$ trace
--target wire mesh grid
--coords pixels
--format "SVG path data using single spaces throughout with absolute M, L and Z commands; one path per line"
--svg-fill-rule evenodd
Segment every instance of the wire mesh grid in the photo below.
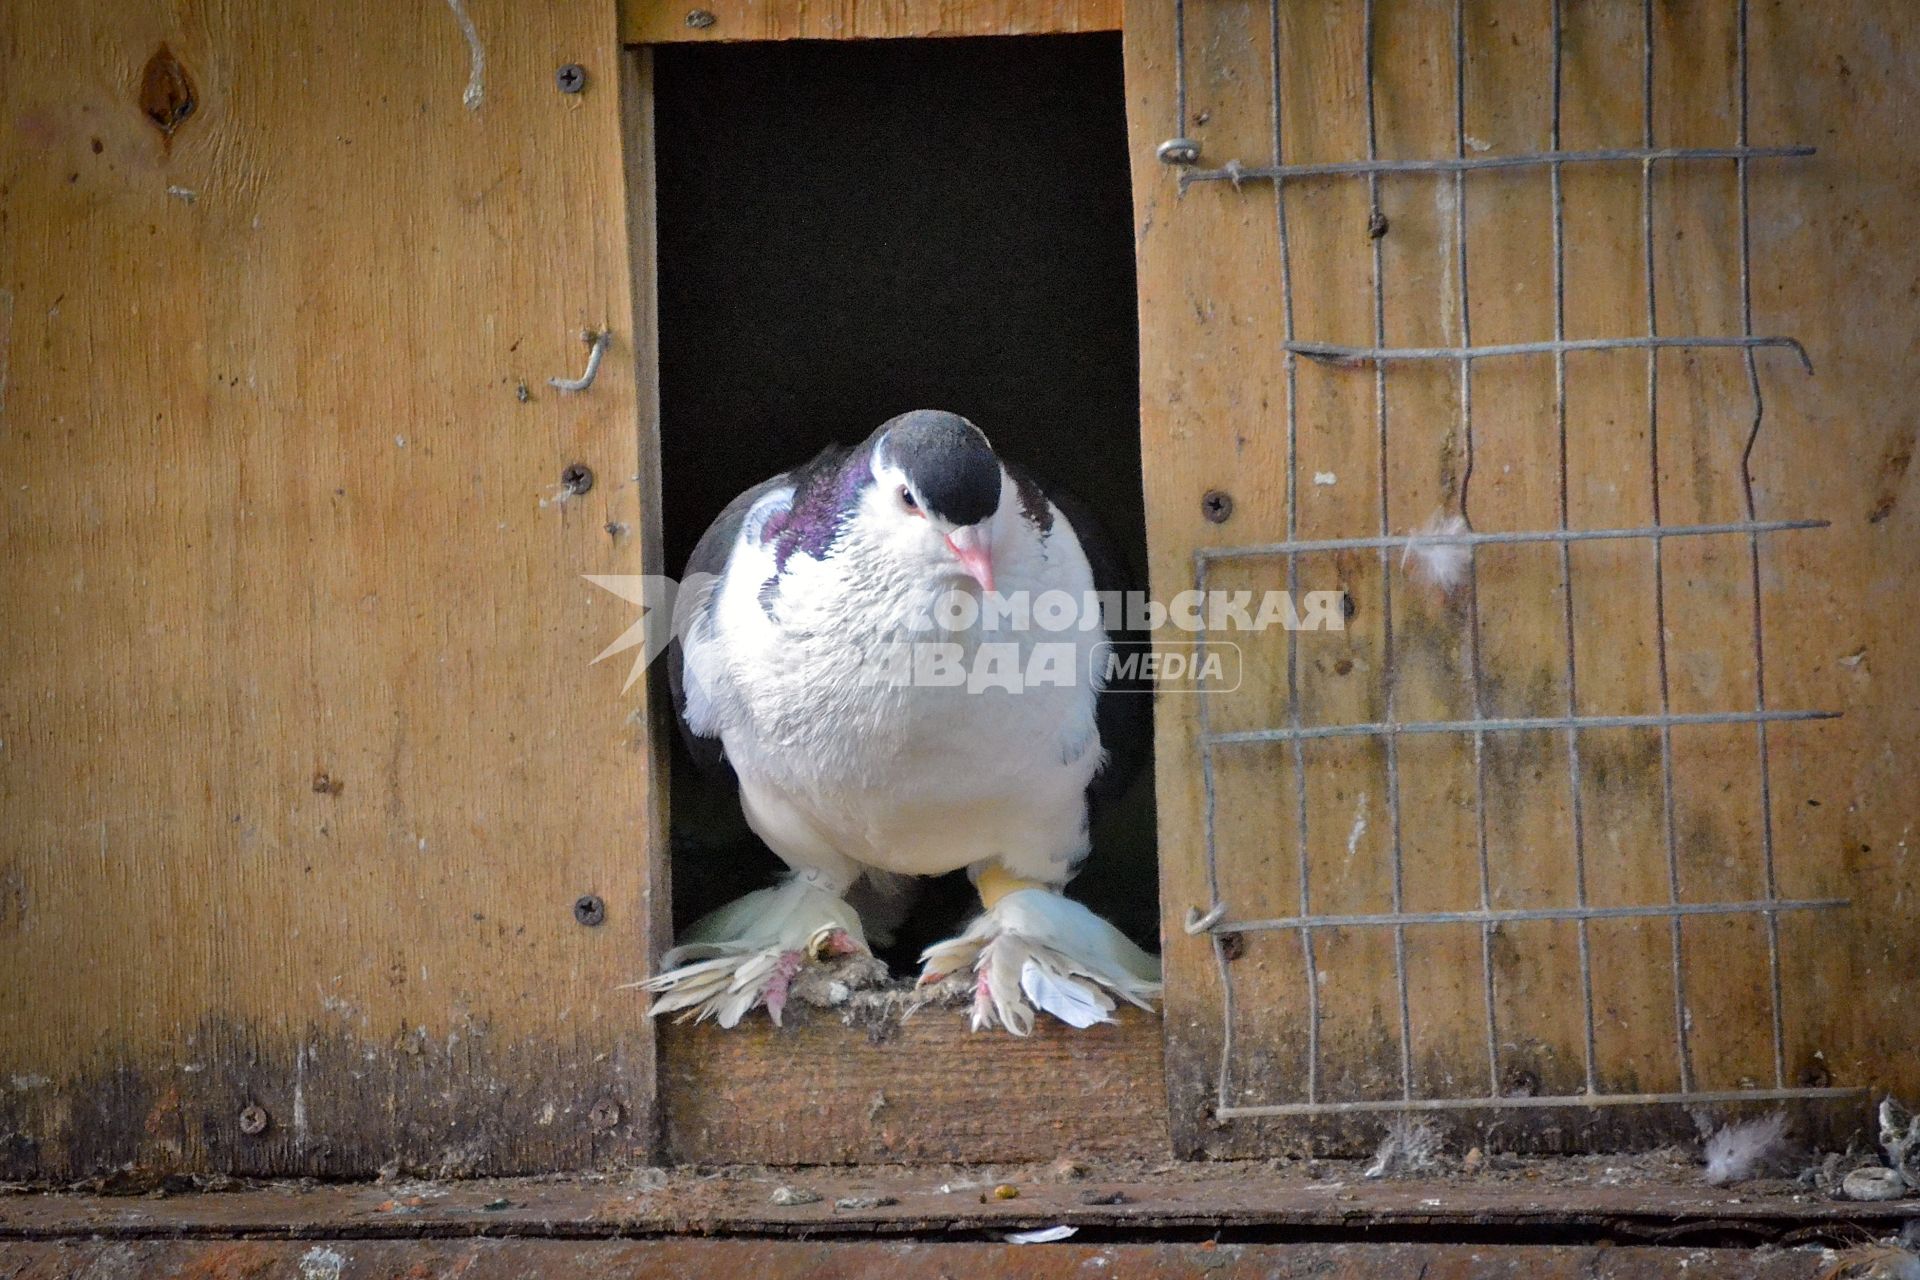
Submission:
M 1657 46 L 1652 0 L 1642 6 L 1641 146 L 1594 150 L 1563 150 L 1563 0 L 1553 0 L 1550 149 L 1530 154 L 1469 155 L 1466 122 L 1467 42 L 1462 0 L 1455 0 L 1452 23 L 1453 156 L 1428 159 L 1384 159 L 1378 154 L 1374 3 L 1364 3 L 1365 159 L 1327 163 L 1286 163 L 1283 147 L 1280 0 L 1271 0 L 1272 165 L 1198 167 L 1198 146 L 1178 136 L 1161 148 L 1162 157 L 1182 166 L 1181 192 L 1196 183 L 1273 184 L 1285 339 L 1287 539 L 1278 543 L 1202 548 L 1195 555 L 1196 589 L 1207 591 L 1211 566 L 1227 559 L 1285 558 L 1287 592 L 1298 600 L 1303 553 L 1376 550 L 1381 566 L 1385 718 L 1371 723 L 1302 724 L 1298 638 L 1288 634 L 1285 725 L 1216 733 L 1204 688 L 1198 698 L 1208 910 L 1189 913 L 1189 932 L 1210 933 L 1224 1001 L 1216 1107 L 1217 1118 L 1333 1115 L 1356 1112 L 1684 1104 L 1854 1096 L 1858 1089 L 1789 1086 L 1780 949 L 1780 914 L 1846 907 L 1846 899 L 1782 898 L 1775 872 L 1768 726 L 1838 714 L 1769 706 L 1761 595 L 1761 535 L 1826 526 L 1820 519 L 1759 520 L 1749 464 L 1766 414 L 1757 354 L 1784 348 L 1811 374 L 1809 356 L 1794 338 L 1753 332 L 1749 166 L 1754 159 L 1811 156 L 1813 147 L 1750 145 L 1747 2 L 1737 2 L 1737 140 L 1731 147 L 1658 146 L 1654 114 Z M 1467 548 L 1466 609 L 1473 716 L 1459 720 L 1404 720 L 1396 717 L 1391 556 L 1409 543 L 1389 530 L 1387 377 L 1390 366 L 1404 361 L 1451 361 L 1459 368 L 1459 421 L 1467 460 L 1458 493 L 1464 532 L 1421 537 L 1422 544 L 1455 544 Z M 1381 179 L 1405 173 L 1452 177 L 1452 275 L 1457 291 L 1459 346 L 1406 348 L 1387 345 L 1381 238 L 1371 237 L 1372 345 L 1348 346 L 1303 339 L 1297 331 L 1285 183 L 1301 179 L 1362 178 L 1377 220 Z M 1670 349 L 1736 348 L 1743 359 L 1752 417 L 1740 462 L 1744 519 L 1714 524 L 1666 525 L 1661 519 L 1658 355 Z M 1473 473 L 1472 366 L 1479 360 L 1551 354 L 1558 451 L 1558 528 L 1514 532 L 1475 532 L 1468 503 Z M 1577 931 L 1584 1042 L 1584 1086 L 1580 1091 L 1519 1096 L 1501 1091 L 1492 946 L 1496 927 L 1519 921 L 1571 922 Z M 1675 812 L 1674 727 L 1751 724 L 1758 756 L 1761 899 L 1683 903 Z M 1671 538 L 1730 537 L 1745 539 L 1755 681 L 1752 707 L 1703 713 L 1675 712 L 1670 689 L 1664 545 Z M 1472 340 L 1465 179 L 1475 172 L 1545 168 L 1551 181 L 1553 332 L 1548 340 L 1475 346 Z M 1542 730 L 1564 734 L 1570 787 L 1574 901 L 1561 907 L 1496 909 L 1488 852 L 1486 743 L 1489 735 Z M 1652 524 L 1627 528 L 1572 529 L 1569 510 L 1567 355 L 1597 349 L 1645 351 Z M 1654 211 L 1656 165 L 1732 163 L 1738 188 L 1739 334 L 1661 334 L 1657 323 Z M 1667 901 L 1626 907 L 1590 904 L 1581 804 L 1581 733 L 1622 727 L 1658 731 Z M 1313 910 L 1304 743 L 1334 737 L 1377 739 L 1384 755 L 1391 864 L 1389 912 L 1321 915 Z M 1698 1087 L 1689 1050 L 1688 980 L 1682 922 L 1702 915 L 1763 920 L 1771 1007 L 1772 1086 L 1715 1091 Z M 1372 366 L 1378 456 L 1378 535 L 1314 539 L 1299 538 L 1297 371 L 1300 358 Z M 1557 546 L 1566 714 L 1502 719 L 1486 714 L 1477 549 L 1507 543 Z M 1571 546 L 1580 541 L 1638 542 L 1650 548 L 1659 712 L 1641 715 L 1586 715 L 1579 712 Z M 1679 1089 L 1661 1092 L 1609 1091 L 1599 1081 L 1590 921 L 1633 918 L 1668 920 Z M 1216 752 L 1249 743 L 1283 743 L 1291 747 L 1299 886 L 1299 912 L 1282 918 L 1237 919 L 1222 898 L 1217 846 Z M 1561 170 L 1580 164 L 1638 166 L 1646 333 L 1570 340 L 1566 331 L 1566 233 Z M 1465 911 L 1408 911 L 1403 897 L 1399 743 L 1423 733 L 1471 736 L 1480 905 Z M 1397 998 L 1399 1098 L 1327 1098 L 1320 1042 L 1323 971 L 1316 960 L 1315 932 L 1351 928 L 1391 929 Z M 1454 925 L 1479 929 L 1488 1076 L 1484 1093 L 1416 1097 L 1406 930 L 1419 925 Z M 1234 1100 L 1236 996 L 1228 939 L 1260 930 L 1297 933 L 1303 953 L 1307 1018 L 1305 1101 L 1250 1103 Z M 1188 120 L 1185 0 L 1175 0 L 1175 102 L 1181 127 Z

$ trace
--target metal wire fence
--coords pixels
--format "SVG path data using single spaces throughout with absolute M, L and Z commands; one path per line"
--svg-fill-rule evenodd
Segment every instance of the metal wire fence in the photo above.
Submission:
M 1551 146 L 1534 154 L 1470 155 L 1466 126 L 1467 32 L 1460 2 L 1453 10 L 1453 155 L 1422 159 L 1381 158 L 1376 110 L 1375 5 L 1364 4 L 1366 157 L 1330 163 L 1288 163 L 1284 157 L 1280 0 L 1272 0 L 1272 164 L 1199 167 L 1199 145 L 1177 135 L 1161 148 L 1162 159 L 1182 166 L 1180 187 L 1225 182 L 1249 194 L 1270 189 L 1276 202 L 1286 395 L 1286 539 L 1265 544 L 1203 548 L 1195 555 L 1196 587 L 1205 593 L 1215 565 L 1254 558 L 1284 558 L 1287 588 L 1298 598 L 1302 554 L 1377 551 L 1381 569 L 1384 718 L 1366 723 L 1304 724 L 1297 636 L 1288 637 L 1286 724 L 1215 732 L 1204 688 L 1198 707 L 1204 792 L 1206 873 L 1213 902 L 1189 915 L 1189 929 L 1212 934 L 1226 1010 L 1216 1112 L 1220 1118 L 1526 1107 L 1684 1104 L 1851 1095 L 1857 1090 L 1789 1085 L 1779 936 L 1782 913 L 1842 909 L 1845 900 L 1781 897 L 1776 873 L 1769 726 L 1828 717 L 1834 713 L 1769 705 L 1761 591 L 1762 535 L 1823 527 L 1818 519 L 1760 520 L 1749 465 L 1766 413 L 1757 355 L 1785 348 L 1809 374 L 1812 364 L 1796 339 L 1753 332 L 1749 168 L 1753 160 L 1808 156 L 1812 147 L 1750 145 L 1747 3 L 1738 3 L 1736 60 L 1738 132 L 1732 147 L 1669 147 L 1655 137 L 1656 34 L 1652 1 L 1643 4 L 1642 139 L 1636 148 L 1562 150 L 1564 58 L 1562 0 L 1552 0 Z M 1394 366 L 1411 360 L 1456 363 L 1466 470 L 1457 492 L 1463 532 L 1421 536 L 1422 543 L 1457 544 L 1468 554 L 1465 642 L 1473 715 L 1457 720 L 1402 719 L 1396 714 L 1391 557 L 1409 544 L 1389 527 L 1387 381 Z M 1409 347 L 1388 345 L 1381 237 L 1371 237 L 1372 342 L 1364 347 L 1313 341 L 1296 331 L 1294 260 L 1283 188 L 1292 181 L 1363 179 L 1378 222 L 1381 184 L 1400 175 L 1452 178 L 1452 276 L 1457 296 L 1459 346 Z M 1662 523 L 1658 353 L 1671 349 L 1734 348 L 1743 359 L 1752 415 L 1741 463 L 1742 520 L 1690 525 Z M 1482 360 L 1552 356 L 1559 474 L 1557 528 L 1483 533 L 1472 530 L 1473 366 Z M 1584 1088 L 1523 1097 L 1501 1092 L 1493 937 L 1498 926 L 1519 921 L 1565 921 L 1577 930 L 1584 1041 Z M 1739 901 L 1683 902 L 1676 826 L 1673 730 L 1694 725 L 1751 725 L 1758 755 L 1761 898 Z M 1567 354 L 1608 350 L 1645 351 L 1652 522 L 1643 526 L 1586 530 L 1571 527 L 1568 474 Z M 1488 855 L 1486 743 L 1490 735 L 1543 731 L 1563 734 L 1571 799 L 1573 901 L 1542 908 L 1496 909 Z M 1742 539 L 1746 546 L 1754 688 L 1753 705 L 1700 713 L 1675 712 L 1670 684 L 1665 543 L 1693 537 Z M 1466 184 L 1470 174 L 1546 169 L 1551 184 L 1553 333 L 1537 341 L 1478 345 L 1473 342 Z M 1740 333 L 1662 334 L 1658 325 L 1654 237 L 1655 175 L 1662 166 L 1732 164 L 1738 187 Z M 1698 1088 L 1689 1047 L 1688 978 L 1682 922 L 1702 915 L 1762 920 L 1771 988 L 1772 1085 L 1728 1091 Z M 1578 693 L 1572 544 L 1606 539 L 1649 547 L 1660 710 L 1650 715 L 1582 714 Z M 1331 914 L 1314 910 L 1305 742 L 1327 738 L 1371 738 L 1382 748 L 1388 806 L 1391 906 L 1386 912 Z M 1483 546 L 1540 543 L 1557 549 L 1566 714 L 1516 718 L 1487 715 L 1478 552 Z M 1299 536 L 1298 362 L 1303 359 L 1371 366 L 1378 448 L 1377 533 L 1307 540 Z M 1623 727 L 1658 732 L 1666 901 L 1634 905 L 1591 904 L 1582 810 L 1582 734 Z M 1591 921 L 1664 918 L 1669 924 L 1678 1090 L 1655 1092 L 1608 1091 L 1599 1079 Z M 1299 885 L 1298 913 L 1278 918 L 1236 918 L 1221 897 L 1215 756 L 1254 743 L 1286 743 L 1291 750 Z M 1646 332 L 1571 340 L 1567 335 L 1567 237 L 1561 171 L 1568 165 L 1638 167 Z M 1399 744 L 1426 733 L 1471 737 L 1480 905 L 1462 911 L 1409 911 L 1403 893 Z M 1392 932 L 1397 1001 L 1399 1098 L 1331 1098 L 1322 1077 L 1321 1016 L 1325 975 L 1316 959 L 1316 934 L 1332 929 L 1384 929 Z M 1440 1097 L 1416 1094 L 1406 930 L 1429 924 L 1479 930 L 1488 1075 L 1485 1090 Z M 1237 999 L 1228 939 L 1262 930 L 1297 933 L 1304 960 L 1307 1068 L 1303 1100 L 1246 1102 L 1235 1082 Z M 1188 118 L 1185 0 L 1176 0 L 1178 135 Z

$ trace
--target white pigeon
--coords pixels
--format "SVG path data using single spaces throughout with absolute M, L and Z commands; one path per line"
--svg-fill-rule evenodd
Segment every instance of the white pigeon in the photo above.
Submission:
M 867 933 L 849 891 L 967 868 L 985 911 L 959 935 L 924 951 L 921 983 L 972 988 L 972 1026 L 1029 1033 L 1036 1005 L 1077 1027 L 1111 1019 L 1116 997 L 1144 1007 L 1160 992 L 1159 961 L 1061 890 L 1089 852 L 1088 792 L 1106 757 L 1096 719 L 1098 651 L 1107 639 L 1093 601 L 1095 577 L 1078 531 L 1032 480 L 1002 464 L 977 426 L 954 414 L 920 410 L 890 420 L 855 449 L 834 449 L 737 497 L 706 532 L 692 556 L 676 613 L 675 706 L 695 750 L 732 767 L 747 823 L 792 870 L 780 885 L 751 893 L 696 922 L 665 957 L 666 971 L 645 983 L 655 1015 L 672 1012 L 729 1026 L 760 1005 L 778 1022 L 793 978 L 808 962 L 868 952 Z

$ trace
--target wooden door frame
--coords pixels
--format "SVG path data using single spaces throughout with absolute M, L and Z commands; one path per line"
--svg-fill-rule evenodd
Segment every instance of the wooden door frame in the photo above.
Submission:
M 755 1017 L 732 1029 L 668 1023 L 657 1029 L 658 1150 L 669 1161 L 791 1163 L 1041 1160 L 1065 1151 L 1092 1156 L 1159 1158 L 1169 1151 L 1161 1019 L 1127 1008 L 1115 1024 L 1078 1031 L 1044 1019 L 1029 1038 L 970 1033 L 960 1012 L 938 1009 L 879 1027 L 845 1025 L 829 1014 L 790 1010 L 785 1028 Z M 770 5 L 733 0 L 701 11 L 713 21 L 685 22 L 688 5 L 630 4 L 621 9 L 622 77 L 635 307 L 635 352 L 642 395 L 644 537 L 660 546 L 659 418 L 651 44 L 745 40 L 905 38 L 1055 34 L 1118 30 L 1118 0 L 1008 0 L 959 6 L 914 0 L 812 7 L 788 0 Z M 656 965 L 671 933 L 668 817 L 665 799 L 654 814 L 646 868 L 650 963 Z M 658 753 L 672 730 L 664 698 L 656 698 L 650 731 Z

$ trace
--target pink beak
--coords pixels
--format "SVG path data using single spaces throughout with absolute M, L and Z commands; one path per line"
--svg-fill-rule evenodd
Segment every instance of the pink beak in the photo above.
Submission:
M 990 539 L 985 523 L 956 528 L 946 539 L 946 543 L 966 572 L 986 591 L 994 591 L 994 578 Z

